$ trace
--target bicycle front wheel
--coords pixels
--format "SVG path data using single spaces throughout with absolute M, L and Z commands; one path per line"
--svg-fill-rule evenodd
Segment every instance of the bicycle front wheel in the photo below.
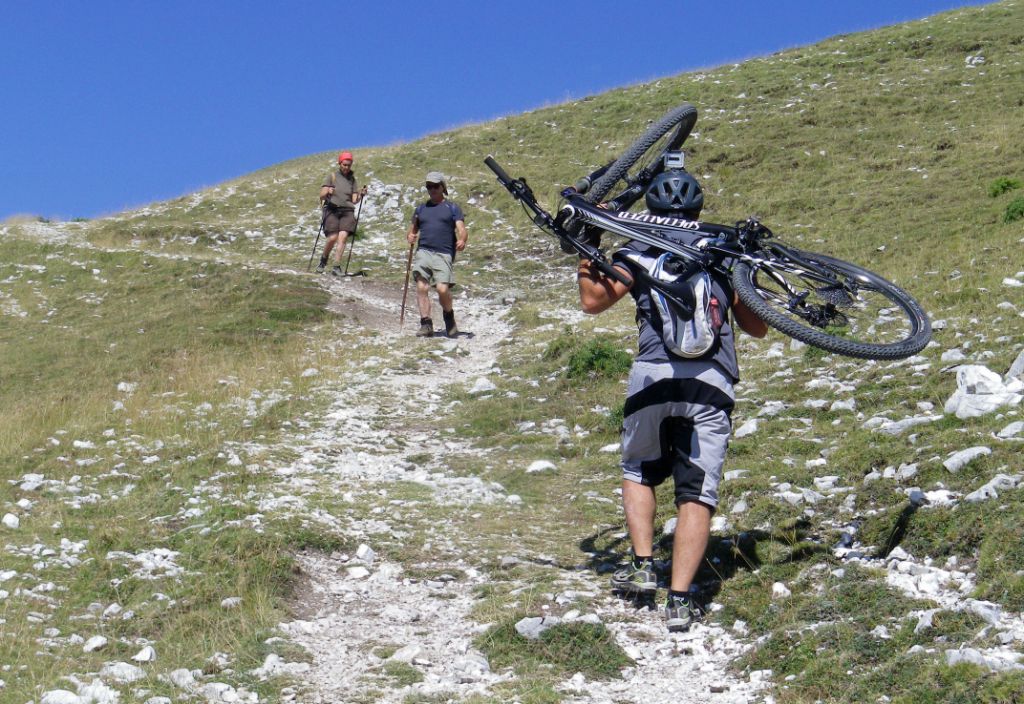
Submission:
M 651 177 L 661 171 L 663 166 L 658 162 L 666 151 L 678 150 L 696 124 L 697 110 L 692 104 L 684 103 L 669 112 L 653 125 L 626 150 L 592 186 L 585 197 L 590 203 L 600 203 L 610 193 L 616 183 L 627 178 L 629 170 L 635 168 L 635 174 L 646 169 Z
M 931 336 L 931 325 L 921 306 L 904 290 L 874 273 L 855 265 L 821 254 L 791 250 L 801 261 L 749 263 L 741 260 L 733 269 L 732 282 L 740 299 L 759 318 L 782 333 L 813 346 L 854 358 L 885 360 L 902 359 L 916 354 L 926 346 Z

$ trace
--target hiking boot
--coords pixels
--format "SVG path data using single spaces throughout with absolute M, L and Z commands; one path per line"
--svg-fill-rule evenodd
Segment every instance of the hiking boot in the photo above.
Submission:
M 317 274 L 322 274 L 326 267 L 327 263 L 326 259 L 322 259 L 318 264 L 315 270 Z
M 632 561 L 625 567 L 615 572 L 611 579 L 611 589 L 627 593 L 653 597 L 657 589 L 657 582 L 652 560 L 643 560 L 638 563 Z
M 666 611 L 667 627 L 670 632 L 683 632 L 688 631 L 691 625 L 702 620 L 703 613 L 692 594 L 684 596 L 676 596 L 670 595 L 666 604 Z
M 431 318 L 421 318 L 421 324 L 415 335 L 419 337 L 432 337 L 434 333 L 433 324 Z
M 331 275 L 337 277 L 342 277 L 343 273 L 341 267 L 336 265 L 331 270 Z
M 443 315 L 447 337 L 452 338 L 458 336 L 458 330 L 456 325 L 453 311 L 443 311 Z

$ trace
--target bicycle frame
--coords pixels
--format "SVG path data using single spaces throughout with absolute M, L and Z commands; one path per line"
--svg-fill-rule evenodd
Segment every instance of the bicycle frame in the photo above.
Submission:
M 794 311 L 803 303 L 804 294 L 795 290 L 777 271 L 784 270 L 825 286 L 840 286 L 850 295 L 856 294 L 856 286 L 850 287 L 848 276 L 841 279 L 823 266 L 806 260 L 795 250 L 779 242 L 765 243 L 774 235 L 754 218 L 733 226 L 625 211 L 612 211 L 589 202 L 572 187 L 561 192 L 567 203 L 560 208 L 558 217 L 553 217 L 538 202 L 524 179 L 511 179 L 490 156 L 484 161 L 498 176 L 500 181 L 533 215 L 532 220 L 538 227 L 555 235 L 582 256 L 591 260 L 606 275 L 631 285 L 627 278 L 611 265 L 604 252 L 572 233 L 583 227 L 593 227 L 618 236 L 653 246 L 728 275 L 736 260 L 744 261 L 755 270 L 763 271 L 788 294 L 786 306 Z M 662 234 L 667 230 L 698 237 L 696 244 L 691 245 L 676 241 Z M 646 276 L 648 283 L 676 302 L 675 296 L 661 282 Z

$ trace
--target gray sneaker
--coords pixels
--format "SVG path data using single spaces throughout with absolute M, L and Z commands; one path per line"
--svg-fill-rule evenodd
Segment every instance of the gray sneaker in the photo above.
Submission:
M 343 273 L 340 266 L 334 266 L 331 270 L 331 275 L 338 277 L 342 277 Z
M 666 604 L 666 611 L 667 627 L 670 632 L 683 632 L 688 631 L 691 625 L 702 620 L 703 612 L 692 595 L 682 597 L 670 596 Z
M 421 337 L 433 337 L 434 331 L 432 321 L 426 321 L 422 322 L 419 328 L 416 333 L 416 336 Z
M 657 582 L 652 561 L 645 560 L 638 566 L 631 562 L 625 567 L 615 572 L 611 578 L 611 589 L 631 594 L 653 596 L 657 590 Z
M 326 267 L 326 262 L 322 261 L 321 261 L 316 268 L 315 271 L 318 274 L 322 274 L 324 271 Z

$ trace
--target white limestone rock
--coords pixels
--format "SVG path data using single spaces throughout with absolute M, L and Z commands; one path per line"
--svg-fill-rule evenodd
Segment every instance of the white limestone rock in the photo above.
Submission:
M 156 650 L 151 646 L 148 645 L 144 647 L 132 657 L 133 661 L 141 663 L 152 662 L 156 660 Z
M 562 619 L 552 616 L 546 617 L 525 617 L 515 624 L 515 630 L 522 636 L 528 639 L 533 640 L 537 640 L 544 631 L 560 623 Z
M 1024 382 L 1014 377 L 1007 383 L 997 374 L 981 365 L 964 365 L 957 368 L 957 389 L 947 401 L 944 407 L 945 412 L 954 414 L 961 419 L 979 417 L 993 412 L 1003 407 L 1019 405 L 1024 398 L 1021 392 L 1024 388 Z
M 978 457 L 990 455 L 992 451 L 990 448 L 983 446 L 977 446 L 955 452 L 948 457 L 943 462 L 943 466 L 952 473 L 957 473 L 967 465 Z
M 83 646 L 83 652 L 88 653 L 97 651 L 105 647 L 108 643 L 108 640 L 105 636 L 97 635 L 88 639 Z
M 496 385 L 485 377 L 479 377 L 469 391 L 470 394 L 480 394 L 490 392 L 496 390 Z
M 991 499 L 998 498 L 1001 492 L 1008 491 L 1017 488 L 1022 479 L 1022 475 L 1008 475 L 1000 473 L 988 482 L 978 489 L 964 496 L 965 501 L 973 503 L 977 503 Z
M 1024 433 L 1024 421 L 1015 421 L 1010 423 L 998 432 L 997 437 L 1004 440 L 1013 439 Z
M 100 674 L 102 677 L 122 683 L 129 683 L 137 681 L 146 677 L 145 671 L 138 667 L 125 662 L 116 662 L 112 663 L 108 663 L 101 669 Z
M 759 422 L 756 418 L 747 421 L 740 426 L 734 433 L 735 438 L 739 439 L 753 434 L 757 432 L 759 428 Z

